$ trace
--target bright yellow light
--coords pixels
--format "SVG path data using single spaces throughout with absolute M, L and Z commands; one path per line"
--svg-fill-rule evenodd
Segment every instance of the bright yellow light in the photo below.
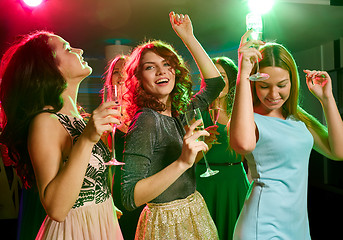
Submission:
M 268 12 L 272 9 L 274 2 L 274 0 L 249 0 L 248 3 L 248 5 L 251 13 L 252 12 L 257 13 L 262 15 Z

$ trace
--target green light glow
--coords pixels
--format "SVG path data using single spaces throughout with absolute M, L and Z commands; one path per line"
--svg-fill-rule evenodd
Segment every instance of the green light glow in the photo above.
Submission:
M 248 0 L 248 5 L 251 13 L 252 12 L 257 13 L 262 15 L 268 12 L 272 9 L 274 2 L 274 0 Z

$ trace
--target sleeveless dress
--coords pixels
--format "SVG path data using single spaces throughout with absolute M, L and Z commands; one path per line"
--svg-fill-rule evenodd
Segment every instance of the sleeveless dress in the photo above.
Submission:
M 217 123 L 218 127 L 217 131 L 221 134 L 216 136 L 220 144 L 213 144 L 211 149 L 205 154 L 212 170 L 219 170 L 219 173 L 213 176 L 205 178 L 199 176 L 207 170 L 203 160 L 199 161 L 196 167 L 196 188 L 204 198 L 210 213 L 216 225 L 220 240 L 232 240 L 234 228 L 244 203 L 248 189 L 250 184 L 247 178 L 246 173 L 243 167 L 241 155 L 236 154 L 232 149 L 228 149 L 228 141 L 226 125 Z M 213 125 L 210 115 L 208 111 L 204 111 L 202 114 L 205 127 Z
M 95 239 L 123 239 L 118 222 L 108 182 L 108 169 L 103 163 L 110 160 L 110 153 L 102 141 L 94 145 L 85 176 L 79 195 L 74 205 L 63 222 L 59 222 L 55 221 L 48 216 L 45 219 L 40 229 L 36 239 Z M 70 135 L 74 145 L 85 127 L 85 122 L 81 119 L 59 113 L 55 114 L 60 122 Z
M 255 122 L 259 133 L 259 138 L 254 151 L 246 156 L 253 180 L 254 180 L 242 211 L 237 223 L 234 236 L 235 240 L 266 240 L 271 239 L 294 240 L 310 240 L 308 216 L 307 211 L 307 198 L 308 166 L 310 153 L 313 146 L 313 137 L 303 122 L 297 121 L 290 117 L 285 120 L 273 117 L 264 116 L 254 113 Z

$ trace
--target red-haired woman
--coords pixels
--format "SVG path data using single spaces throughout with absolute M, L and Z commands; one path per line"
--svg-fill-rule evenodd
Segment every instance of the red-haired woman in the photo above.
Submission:
M 201 194 L 196 191 L 194 163 L 199 152 L 208 150 L 208 146 L 204 142 L 196 140 L 201 136 L 210 134 L 205 131 L 193 131 L 201 122 L 196 122 L 185 132 L 184 127 L 185 123 L 183 113 L 189 109 L 199 108 L 204 111 L 208 106 L 219 94 L 224 86 L 223 80 L 215 66 L 193 34 L 192 24 L 188 15 L 170 13 L 170 21 L 175 31 L 183 41 L 193 56 L 204 79 L 206 87 L 190 101 L 192 84 L 189 77 L 189 72 L 182 59 L 169 44 L 159 41 L 148 42 L 137 47 L 132 53 L 126 67 L 127 77 L 128 99 L 129 103 L 127 110 L 132 120 L 126 139 L 124 154 L 124 165 L 122 181 L 122 195 L 124 206 L 129 209 L 134 209 L 143 204 L 147 204 L 141 214 L 136 233 L 135 239 L 218 239 L 216 228 Z

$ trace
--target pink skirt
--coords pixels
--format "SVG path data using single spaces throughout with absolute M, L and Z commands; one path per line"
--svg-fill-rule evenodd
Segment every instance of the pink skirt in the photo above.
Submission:
M 52 240 L 59 239 L 72 240 L 77 239 L 90 240 L 101 239 L 105 240 L 109 239 L 118 240 L 122 240 L 123 238 L 118 222 L 115 209 L 112 198 L 112 196 L 104 202 L 99 204 L 94 204 L 73 209 L 71 209 L 64 222 L 58 222 L 53 220 L 47 216 L 44 221 L 35 240 L 46 239 Z
M 218 235 L 216 227 L 211 217 L 204 200 L 200 193 L 198 191 L 184 199 L 177 200 L 170 202 L 158 204 L 150 203 L 142 210 L 136 231 L 135 240 L 170 240 L 175 239 L 186 240 L 214 240 L 218 239 Z

